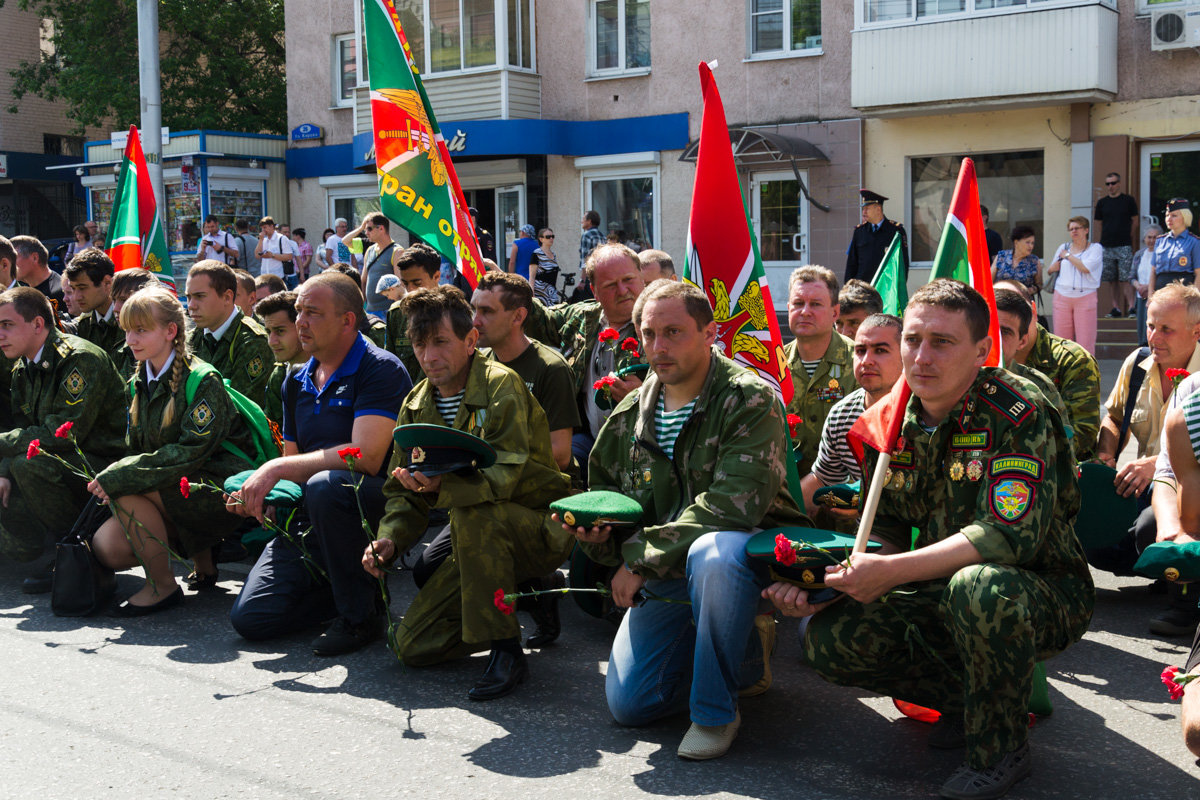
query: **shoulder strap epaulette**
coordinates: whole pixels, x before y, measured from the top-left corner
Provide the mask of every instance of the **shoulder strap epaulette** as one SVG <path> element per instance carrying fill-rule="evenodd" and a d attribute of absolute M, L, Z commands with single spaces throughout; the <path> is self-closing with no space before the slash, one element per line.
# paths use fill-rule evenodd
<path fill-rule="evenodd" d="M 978 396 L 983 402 L 992 407 L 1015 425 L 1021 425 L 1033 412 L 1035 407 L 1027 398 L 1006 382 L 994 376 L 988 378 L 979 385 Z"/>

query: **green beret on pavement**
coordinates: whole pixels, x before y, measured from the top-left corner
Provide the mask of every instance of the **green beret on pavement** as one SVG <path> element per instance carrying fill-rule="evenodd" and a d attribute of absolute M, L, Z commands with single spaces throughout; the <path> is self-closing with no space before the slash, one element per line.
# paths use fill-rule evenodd
<path fill-rule="evenodd" d="M 589 528 L 595 526 L 635 526 L 641 522 L 644 510 L 637 502 L 619 493 L 610 491 L 589 491 L 566 497 L 551 503 L 550 509 L 559 514 L 560 518 L 568 526 Z"/>
<path fill-rule="evenodd" d="M 861 482 L 855 482 L 850 484 L 836 484 L 819 488 L 813 494 L 814 505 L 840 509 L 857 509 L 860 504 Z"/>
<path fill-rule="evenodd" d="M 399 426 L 393 431 L 395 445 L 407 451 L 409 470 L 432 476 L 448 473 L 466 473 L 476 469 L 484 469 L 494 465 L 497 457 L 496 451 L 487 441 L 468 432 L 441 425 L 425 423 L 413 423 Z"/>
<path fill-rule="evenodd" d="M 1074 525 L 1076 536 L 1085 548 L 1097 548 L 1113 546 L 1127 537 L 1138 512 L 1136 496 L 1122 497 L 1115 490 L 1114 483 L 1117 473 L 1115 469 L 1104 464 L 1089 462 L 1080 465 L 1079 470 L 1080 509 Z"/>
<path fill-rule="evenodd" d="M 832 599 L 841 593 L 824 586 L 825 566 L 842 563 L 853 550 L 855 537 L 830 530 L 798 527 L 781 527 L 762 531 L 753 535 L 746 544 L 746 553 L 753 559 L 766 563 L 772 579 L 793 584 L 808 590 L 820 590 L 810 596 L 810 602 L 817 603 Z M 867 551 L 875 551 L 882 545 L 877 542 L 868 542 Z M 786 545 L 778 539 L 785 536 L 791 546 Z"/>
<path fill-rule="evenodd" d="M 281 508 L 294 508 L 300 505 L 303 498 L 303 490 L 301 486 L 291 481 L 281 479 L 267 494 L 264 500 L 265 505 L 271 505 Z M 247 480 L 254 474 L 255 470 L 246 470 L 228 477 L 223 484 L 224 491 L 229 494 L 239 491 Z"/>
<path fill-rule="evenodd" d="M 602 410 L 610 410 L 616 405 L 607 386 L 605 378 L 601 378 L 594 386 L 595 393 L 594 398 L 597 407 Z M 649 370 L 649 364 L 643 363 L 634 363 L 620 369 L 614 373 L 615 378 L 622 379 L 632 375 L 644 379 Z"/>
<path fill-rule="evenodd" d="M 1151 579 L 1164 578 L 1171 582 L 1190 582 L 1200 580 L 1200 542 L 1177 543 L 1173 542 L 1156 542 L 1145 549 L 1134 566 L 1134 571 Z"/>

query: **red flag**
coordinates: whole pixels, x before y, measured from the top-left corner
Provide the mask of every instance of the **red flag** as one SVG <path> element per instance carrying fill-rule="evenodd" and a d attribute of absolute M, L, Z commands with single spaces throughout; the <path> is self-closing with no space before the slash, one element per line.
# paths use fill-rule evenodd
<path fill-rule="evenodd" d="M 137 128 L 131 125 L 124 153 L 117 188 L 116 200 L 109 223 L 108 253 L 117 270 L 142 267 L 156 274 L 159 279 L 174 291 L 174 275 L 164 235 Z"/>
<path fill-rule="evenodd" d="M 791 400 L 794 389 L 769 288 L 740 187 L 721 98 L 708 64 L 700 63 L 699 68 L 704 105 L 689 226 L 686 261 L 683 278 L 702 289 L 710 301 L 718 329 L 717 337 L 728 357 L 750 369 L 774 387 L 785 406 Z"/>

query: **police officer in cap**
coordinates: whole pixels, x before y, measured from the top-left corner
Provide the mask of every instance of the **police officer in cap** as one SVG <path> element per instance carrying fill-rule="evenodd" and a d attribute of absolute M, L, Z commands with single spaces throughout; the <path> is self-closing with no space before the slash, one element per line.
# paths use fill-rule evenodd
<path fill-rule="evenodd" d="M 860 190 L 863 223 L 855 228 L 847 253 L 845 281 L 857 278 L 871 283 L 884 256 L 896 233 L 900 235 L 901 256 L 906 277 L 909 265 L 907 236 L 902 224 L 885 218 L 882 205 L 888 198 L 866 189 Z"/>

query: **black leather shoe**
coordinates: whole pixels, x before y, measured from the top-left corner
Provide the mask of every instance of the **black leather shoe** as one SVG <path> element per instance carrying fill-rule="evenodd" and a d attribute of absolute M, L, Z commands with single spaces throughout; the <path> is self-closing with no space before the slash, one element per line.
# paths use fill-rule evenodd
<path fill-rule="evenodd" d="M 54 562 L 50 561 L 43 569 L 25 578 L 22 583 L 22 591 L 26 594 L 41 594 L 48 593 L 52 590 L 53 582 Z"/>
<path fill-rule="evenodd" d="M 559 607 L 562 594 L 544 594 L 531 599 L 528 610 L 536 626 L 536 632 L 526 640 L 525 647 L 535 649 L 549 645 L 559 637 L 561 630 Z M 549 576 L 531 582 L 532 588 L 540 590 L 562 589 L 566 585 L 562 574 L 556 571 Z"/>
<path fill-rule="evenodd" d="M 512 693 L 528 674 L 527 660 L 523 651 L 511 652 L 497 649 L 492 651 L 486 670 L 480 680 L 468 693 L 470 699 L 480 701 L 497 699 Z"/>
<path fill-rule="evenodd" d="M 381 618 L 373 615 L 363 622 L 356 625 L 339 616 L 327 630 L 313 641 L 312 647 L 315 656 L 334 656 L 354 652 L 379 638 L 382 632 Z"/>
<path fill-rule="evenodd" d="M 117 605 L 109 612 L 109 616 L 119 618 L 126 618 L 146 616 L 173 608 L 183 604 L 184 594 L 182 587 L 176 586 L 175 590 L 165 598 L 153 604 L 146 606 L 133 605 L 127 600 Z"/>

